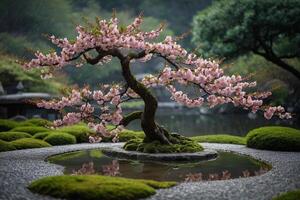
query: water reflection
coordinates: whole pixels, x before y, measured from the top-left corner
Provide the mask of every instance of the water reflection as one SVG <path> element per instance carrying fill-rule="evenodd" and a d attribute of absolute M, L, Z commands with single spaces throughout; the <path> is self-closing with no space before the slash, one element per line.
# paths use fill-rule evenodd
<path fill-rule="evenodd" d="M 102 154 L 101 150 L 85 150 L 76 152 L 68 153 L 55 156 L 49 158 L 50 162 L 64 166 L 66 174 L 97 174 L 113 176 L 119 176 L 128 178 L 147 179 L 162 181 L 175 181 L 182 182 L 186 179 L 190 181 L 195 180 L 214 180 L 244 177 L 257 175 L 261 173 L 264 173 L 268 170 L 267 165 L 259 161 L 249 157 L 227 152 L 219 152 L 219 156 L 214 160 L 189 163 L 181 162 L 154 162 L 120 159 L 112 158 Z"/>

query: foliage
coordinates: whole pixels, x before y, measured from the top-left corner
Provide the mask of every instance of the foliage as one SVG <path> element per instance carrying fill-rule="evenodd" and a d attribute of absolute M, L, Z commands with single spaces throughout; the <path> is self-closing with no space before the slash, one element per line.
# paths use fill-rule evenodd
<path fill-rule="evenodd" d="M 300 189 L 294 191 L 290 191 L 282 194 L 277 197 L 276 197 L 271 200 L 299 200 L 300 198 Z"/>
<path fill-rule="evenodd" d="M 198 152 L 203 150 L 202 146 L 200 145 L 196 142 L 186 137 L 175 134 L 171 134 L 170 136 L 170 140 L 172 143 L 171 145 L 163 144 L 162 144 L 158 141 L 156 141 L 146 142 L 139 138 L 130 140 L 126 142 L 123 148 L 126 150 L 133 151 L 137 151 L 147 153 L 185 153 L 190 152 L 188 153 Z"/>
<path fill-rule="evenodd" d="M 68 133 L 76 137 L 77 142 L 80 143 L 88 142 L 88 136 L 94 133 L 87 125 L 83 124 L 76 124 L 74 125 L 66 126 L 56 129 L 59 131 Z"/>
<path fill-rule="evenodd" d="M 224 134 L 218 134 L 216 135 L 204 135 L 191 137 L 191 139 L 197 142 L 204 143 L 202 142 L 215 143 L 221 143 L 234 144 L 238 144 L 245 145 L 246 143 L 246 141 L 244 137 L 230 135 Z"/>
<path fill-rule="evenodd" d="M 37 148 L 50 147 L 51 145 L 46 142 L 42 140 L 30 138 L 22 138 L 24 139 L 20 139 L 10 142 L 10 144 L 11 144 L 17 149 L 22 149 Z"/>
<path fill-rule="evenodd" d="M 75 144 L 76 142 L 76 138 L 72 135 L 67 133 L 55 131 L 52 131 L 54 132 L 50 134 L 44 138 L 45 139 L 43 140 L 52 145 L 60 145 Z"/>
<path fill-rule="evenodd" d="M 252 130 L 247 134 L 246 139 L 247 144 L 246 142 L 247 147 L 260 149 L 264 149 L 278 151 L 300 151 L 300 130 L 295 129 L 287 127 L 273 126 L 269 126 L 271 127 L 263 127 Z"/>
<path fill-rule="evenodd" d="M 162 188 L 168 188 L 176 184 L 173 182 L 161 182 L 142 180 L 138 180 L 115 177 L 103 176 L 92 175 L 86 176 L 75 176 L 65 175 L 63 176 L 58 176 L 46 177 L 32 182 L 28 188 L 33 192 L 58 198 L 69 199 L 96 200 L 96 199 L 107 200 L 132 200 L 141 198 L 145 198 L 151 195 L 155 194 L 155 189 Z"/>
<path fill-rule="evenodd" d="M 300 57 L 300 52 L 298 47 L 300 40 L 300 35 L 297 28 L 300 24 L 300 2 L 297 0 L 284 1 L 270 0 L 266 1 L 254 0 L 219 0 L 214 2 L 212 6 L 199 13 L 194 19 L 193 26 L 193 41 L 200 45 L 199 53 L 206 57 L 216 56 L 228 58 L 236 57 L 251 52 L 262 56 L 266 59 L 272 62 L 295 75 L 296 77 L 300 78 L 300 73 L 295 67 L 288 65 L 284 59 Z"/>
<path fill-rule="evenodd" d="M 11 131 L 18 132 L 23 132 L 28 133 L 32 135 L 36 134 L 36 133 L 49 131 L 50 129 L 44 127 L 34 126 L 21 126 L 11 129 Z"/>
<path fill-rule="evenodd" d="M 0 131 L 8 131 L 16 127 L 17 125 L 18 127 L 18 122 L 12 120 L 0 119 Z"/>
<path fill-rule="evenodd" d="M 0 139 L 0 152 L 7 151 L 16 150 L 16 148 L 11 143 L 4 141 Z"/>
<path fill-rule="evenodd" d="M 30 134 L 22 132 L 15 132 L 11 131 L 9 132 L 0 132 L 0 139 L 5 141 L 9 141 L 7 142 L 23 138 L 30 138 L 31 136 Z"/>
<path fill-rule="evenodd" d="M 0 79 L 3 86 L 5 88 L 12 85 L 17 83 L 21 80 L 24 85 L 24 91 L 27 92 L 41 92 L 58 93 L 58 92 L 62 86 L 56 79 L 46 81 L 40 78 L 40 70 L 36 69 L 28 71 L 24 71 L 19 64 L 16 63 L 17 58 L 0 54 Z"/>

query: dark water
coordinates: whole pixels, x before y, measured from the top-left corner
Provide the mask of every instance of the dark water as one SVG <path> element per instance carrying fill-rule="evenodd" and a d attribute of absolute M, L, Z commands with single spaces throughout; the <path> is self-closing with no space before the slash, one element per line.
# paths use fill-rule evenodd
<path fill-rule="evenodd" d="M 269 126 L 278 125 L 296 128 L 300 129 L 300 118 L 294 118 L 290 120 L 284 120 L 276 119 L 266 120 L 263 116 L 259 115 L 237 114 L 199 114 L 194 112 L 190 113 L 186 110 L 173 110 L 159 110 L 157 113 L 156 118 L 158 122 L 166 127 L 170 131 L 179 133 L 186 136 L 192 136 L 212 134 L 227 134 L 243 136 L 247 134 L 252 129 L 264 126 Z M 129 129 L 137 130 L 141 130 L 140 127 L 139 121 L 135 121 L 129 125 Z"/>
<path fill-rule="evenodd" d="M 115 175 L 123 177 L 141 179 L 149 179 L 163 181 L 183 181 L 188 177 L 194 177 L 201 173 L 202 177 L 202 180 L 209 180 L 209 174 L 214 174 L 214 179 L 225 179 L 256 175 L 264 173 L 268 170 L 268 166 L 265 164 L 249 157 L 227 152 L 219 152 L 219 156 L 215 160 L 198 162 L 199 163 L 173 163 L 151 162 L 140 161 L 132 160 L 116 159 L 103 155 L 100 150 L 83 150 L 85 151 L 80 151 L 57 155 L 49 158 L 50 162 L 61 165 L 65 167 L 64 173 L 69 174 L 75 173 L 88 174 L 95 174 L 93 173 L 108 175 Z M 221 176 L 223 172 L 225 175 Z"/>

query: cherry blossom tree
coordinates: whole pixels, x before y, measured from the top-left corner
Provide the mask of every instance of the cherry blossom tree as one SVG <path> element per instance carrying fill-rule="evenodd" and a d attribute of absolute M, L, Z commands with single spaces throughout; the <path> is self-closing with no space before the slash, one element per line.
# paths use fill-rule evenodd
<path fill-rule="evenodd" d="M 109 20 L 96 20 L 96 24 L 91 27 L 76 26 L 78 35 L 74 41 L 49 36 L 50 41 L 62 50 L 58 52 L 53 52 L 46 54 L 39 52 L 34 53 L 36 57 L 29 62 L 23 64 L 25 69 L 40 68 L 44 78 L 52 77 L 52 70 L 60 69 L 68 65 L 75 65 L 79 68 L 84 62 L 93 65 L 102 65 L 109 62 L 113 57 L 119 59 L 123 77 L 125 81 L 123 84 L 103 85 L 97 90 L 91 91 L 88 86 L 81 89 L 73 89 L 70 94 L 60 99 L 39 102 L 36 106 L 48 109 L 62 110 L 71 106 L 76 111 L 67 113 L 63 118 L 54 122 L 55 126 L 68 125 L 84 121 L 98 133 L 98 137 L 90 137 L 91 142 L 99 142 L 102 137 L 112 137 L 117 140 L 119 132 L 133 120 L 140 119 L 142 128 L 148 141 L 158 140 L 163 144 L 171 144 L 168 131 L 158 124 L 154 119 L 158 104 L 156 99 L 148 88 L 158 86 L 164 86 L 171 95 L 172 100 L 189 107 L 198 107 L 205 104 L 211 107 L 228 103 L 244 108 L 253 112 L 262 111 L 268 120 L 275 114 L 281 118 L 290 118 L 291 114 L 286 112 L 282 106 L 274 107 L 263 105 L 263 100 L 269 96 L 271 92 L 246 92 L 256 86 L 256 82 L 250 82 L 238 75 L 226 76 L 217 61 L 203 59 L 193 53 L 189 53 L 177 43 L 178 38 L 167 36 L 162 42 L 154 42 L 163 30 L 162 24 L 157 29 L 147 32 L 140 29 L 143 19 L 140 14 L 128 27 L 118 26 L 118 19 L 114 16 Z M 130 64 L 135 61 L 146 62 L 155 57 L 160 57 L 166 61 L 166 65 L 158 75 L 147 75 L 140 82 L 131 74 Z M 125 116 L 122 115 L 122 102 L 140 98 L 145 102 L 144 110 L 134 112 Z M 193 98 L 188 94 L 177 89 L 178 84 L 193 85 L 198 91 L 197 97 Z M 95 111 L 95 106 L 100 108 L 100 114 Z M 43 69 L 47 66 L 49 70 Z M 114 125 L 112 129 L 109 125 Z"/>

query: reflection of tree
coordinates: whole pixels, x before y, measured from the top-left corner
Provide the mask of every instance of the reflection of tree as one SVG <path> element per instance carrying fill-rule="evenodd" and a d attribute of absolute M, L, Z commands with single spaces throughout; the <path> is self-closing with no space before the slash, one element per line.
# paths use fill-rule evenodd
<path fill-rule="evenodd" d="M 92 162 L 88 162 L 90 163 L 84 163 L 80 169 L 76 171 L 77 170 L 73 170 L 72 174 L 75 175 L 87 175 L 96 174 L 96 172 L 94 168 L 94 163 Z"/>
<path fill-rule="evenodd" d="M 114 160 L 113 159 L 112 164 L 107 165 L 103 165 L 102 168 L 102 172 L 104 175 L 111 176 L 116 176 L 120 175 L 119 169 L 119 165 L 118 160 Z"/>
<path fill-rule="evenodd" d="M 118 160 L 113 160 L 111 164 L 105 165 L 102 166 L 102 172 L 98 172 L 100 173 L 107 176 L 116 176 L 120 175 L 119 169 L 119 165 Z M 87 175 L 98 174 L 94 167 L 94 163 L 92 162 L 88 162 L 90 163 L 84 163 L 80 169 L 78 170 L 73 170 L 72 174 L 75 175 Z"/>
<path fill-rule="evenodd" d="M 234 178 L 235 177 L 232 177 L 230 172 L 227 169 L 220 174 L 216 173 L 207 174 L 209 175 L 205 177 L 202 173 L 191 173 L 187 174 L 184 181 L 187 182 L 206 181 L 222 180 L 226 180 Z M 242 176 L 240 176 L 240 178 L 243 177 L 257 176 L 266 173 L 268 170 L 269 169 L 265 167 L 261 167 L 258 171 L 254 171 L 252 175 L 249 170 L 246 170 L 242 171 Z"/>

